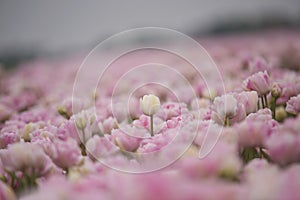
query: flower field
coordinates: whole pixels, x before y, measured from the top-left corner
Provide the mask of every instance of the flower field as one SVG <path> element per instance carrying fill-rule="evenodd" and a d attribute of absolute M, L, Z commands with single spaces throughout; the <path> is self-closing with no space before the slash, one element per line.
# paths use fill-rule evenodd
<path fill-rule="evenodd" d="M 208 75 L 203 78 L 180 59 L 162 52 L 158 55 L 151 51 L 137 52 L 113 63 L 113 67 L 106 71 L 96 90 L 85 80 L 76 89 L 74 84 L 78 79 L 79 67 L 85 57 L 80 55 L 57 59 L 38 59 L 22 63 L 16 68 L 11 70 L 0 68 L 0 200 L 33 200 L 98 199 L 150 200 L 154 199 L 171 200 L 225 199 L 232 200 L 291 200 L 300 199 L 300 36 L 298 31 L 284 31 L 280 30 L 249 34 L 218 36 L 199 38 L 199 42 L 207 51 L 217 66 L 223 82 L 213 81 L 214 77 L 209 75 L 210 69 L 205 69 Z M 146 64 L 152 59 L 166 63 L 170 66 L 181 65 L 177 71 L 186 81 L 180 81 L 178 76 L 166 71 L 154 70 L 154 76 L 150 71 L 122 78 L 129 70 L 128 66 Z M 169 88 L 152 84 L 138 86 L 146 81 L 150 82 L 152 77 L 159 77 Z M 91 61 L 97 69 L 103 55 Z M 85 73 L 85 77 L 93 77 L 95 70 L 91 69 Z M 85 92 L 86 96 L 74 95 L 74 91 Z M 197 54 L 190 49 L 190 54 L 197 58 Z"/>

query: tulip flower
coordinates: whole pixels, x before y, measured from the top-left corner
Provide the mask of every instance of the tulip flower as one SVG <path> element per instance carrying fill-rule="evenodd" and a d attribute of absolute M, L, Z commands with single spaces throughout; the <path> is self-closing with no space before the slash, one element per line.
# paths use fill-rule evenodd
<path fill-rule="evenodd" d="M 144 95 L 140 100 L 140 105 L 142 112 L 146 115 L 150 116 L 150 128 L 151 136 L 153 136 L 153 114 L 154 114 L 159 110 L 160 106 L 160 101 L 158 97 L 154 95 L 150 94 L 151 95 Z"/>
<path fill-rule="evenodd" d="M 243 82 L 245 89 L 250 90 L 258 91 L 257 92 L 260 97 L 261 96 L 265 95 L 269 93 L 271 88 L 269 75 L 268 75 L 267 71 L 263 71 L 265 72 L 260 72 L 256 73 L 249 77 Z"/>
<path fill-rule="evenodd" d="M 286 111 L 291 114 L 296 115 L 300 112 L 300 94 L 298 95 L 290 98 L 290 99 L 287 103 L 286 107 Z"/>
<path fill-rule="evenodd" d="M 224 124 L 229 123 L 228 120 L 233 117 L 237 114 L 237 109 L 238 103 L 236 99 L 232 94 L 227 94 L 225 95 L 220 96 L 222 97 L 217 97 L 214 99 L 213 106 L 213 114 L 212 119 L 213 117 L 214 121 L 221 123 L 219 124 Z"/>
<path fill-rule="evenodd" d="M 267 72 L 267 71 L 262 72 L 261 70 L 260 72 L 256 73 L 249 77 L 243 82 L 244 88 L 246 90 L 255 91 L 257 92 L 259 97 L 261 97 L 262 106 L 263 108 L 268 107 L 267 96 L 271 89 L 270 78 Z"/>

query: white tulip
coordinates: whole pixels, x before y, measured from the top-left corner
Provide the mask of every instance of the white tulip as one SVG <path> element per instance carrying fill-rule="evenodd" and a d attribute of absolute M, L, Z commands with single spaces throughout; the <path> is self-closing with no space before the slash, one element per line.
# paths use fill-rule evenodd
<path fill-rule="evenodd" d="M 160 101 L 158 97 L 154 95 L 150 94 L 151 95 L 145 95 L 141 98 L 140 99 L 140 105 L 142 112 L 146 115 L 150 116 L 154 114 L 159 110 L 160 106 Z"/>
<path fill-rule="evenodd" d="M 140 100 L 140 105 L 142 112 L 146 115 L 150 116 L 150 130 L 151 136 L 154 136 L 153 129 L 153 114 L 154 114 L 159 110 L 160 106 L 160 101 L 158 97 L 154 95 L 150 94 L 151 95 L 144 95 Z"/>

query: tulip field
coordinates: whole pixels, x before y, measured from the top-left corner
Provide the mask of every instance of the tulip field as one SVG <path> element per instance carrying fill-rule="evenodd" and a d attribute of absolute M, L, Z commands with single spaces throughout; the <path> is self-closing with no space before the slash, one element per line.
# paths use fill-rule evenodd
<path fill-rule="evenodd" d="M 56 58 L 38 58 L 18 64 L 15 68 L 9 69 L 3 64 L 0 69 L 0 200 L 79 200 L 83 199 L 94 200 L 151 200 L 155 199 L 168 200 L 293 200 L 300 199 L 300 36 L 299 31 L 276 30 L 263 32 L 201 37 L 196 40 L 202 45 L 211 61 L 216 68 L 220 79 L 216 78 L 209 67 L 203 68 L 205 76 L 201 77 L 186 61 L 162 51 L 157 52 L 148 50 L 128 54 L 112 63 L 112 67 L 103 73 L 96 90 L 89 84 L 99 68 L 104 57 L 108 57 L 115 50 L 107 47 L 105 55 L 98 55 L 85 62 L 94 66 L 87 71 L 79 70 L 84 60 L 86 54 L 77 54 Z M 197 52 L 189 48 L 187 54 L 194 58 L 198 58 Z M 146 64 L 143 68 L 130 68 L 131 64 L 136 66 Z M 152 59 L 169 67 L 153 64 Z M 162 84 L 155 84 L 159 79 Z M 81 80 L 83 74 L 87 79 Z"/>

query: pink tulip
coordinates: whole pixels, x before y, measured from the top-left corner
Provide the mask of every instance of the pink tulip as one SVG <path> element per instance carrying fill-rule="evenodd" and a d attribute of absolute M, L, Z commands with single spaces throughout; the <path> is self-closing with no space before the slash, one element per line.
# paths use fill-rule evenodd
<path fill-rule="evenodd" d="M 62 168 L 65 169 L 73 166 L 79 164 L 79 163 L 81 160 L 81 151 L 76 141 L 77 140 L 71 139 L 73 138 L 69 138 L 65 141 L 61 140 L 56 140 L 53 142 L 54 148 L 53 148 L 50 156 L 53 161 L 57 166 Z"/>
<path fill-rule="evenodd" d="M 133 136 L 129 135 L 128 134 L 123 132 L 122 130 L 118 129 L 114 129 L 111 134 L 112 138 L 116 145 L 120 147 L 122 150 L 129 151 L 133 152 L 134 151 L 139 147 L 139 144 L 141 140 L 140 138 L 137 138 Z"/>
<path fill-rule="evenodd" d="M 291 163 L 300 161 L 300 136 L 298 135 L 287 133 L 279 133 L 272 135 L 267 141 L 267 148 L 269 152 L 271 158 L 276 162 L 283 165 Z"/>
<path fill-rule="evenodd" d="M 263 71 L 265 72 L 258 72 L 247 78 L 243 83 L 244 88 L 247 90 L 253 90 L 257 92 L 259 96 L 261 96 L 265 95 L 269 93 L 271 88 L 269 75 L 268 75 L 267 71 Z"/>
<path fill-rule="evenodd" d="M 4 169 L 5 169 L 11 172 L 22 171 L 24 171 L 31 175 L 33 174 L 36 176 L 41 176 L 46 174 L 46 173 L 50 171 L 53 166 L 50 158 L 45 154 L 44 150 L 40 146 L 36 144 L 24 143 L 18 143 L 9 146 L 8 149 L 2 150 L 0 152 L 0 157 L 3 164 Z"/>
<path fill-rule="evenodd" d="M 214 100 L 212 108 L 213 110 L 214 111 L 212 116 L 213 120 L 221 124 L 224 124 L 226 118 L 230 118 L 229 119 L 233 117 L 237 114 L 238 104 L 237 100 L 236 100 L 232 94 L 227 94 L 220 97 L 216 97 Z"/>
<path fill-rule="evenodd" d="M 246 114 L 248 114 L 256 112 L 258 108 L 257 109 L 258 95 L 256 91 L 252 91 L 248 92 L 247 91 L 243 91 L 243 92 L 235 94 L 235 97 L 239 103 L 243 104 L 245 109 Z"/>
<path fill-rule="evenodd" d="M 300 94 L 294 97 L 291 97 L 289 101 L 287 102 L 286 109 L 287 112 L 292 114 L 297 115 L 300 111 Z"/>
<path fill-rule="evenodd" d="M 97 135 L 95 135 L 87 141 L 86 145 L 86 149 L 89 156 L 94 159 L 98 159 L 103 158 L 114 155 L 114 154 L 118 152 L 119 150 L 117 147 L 110 138 L 106 137 L 100 137 Z"/>

